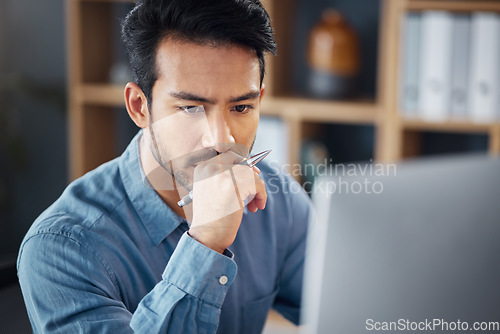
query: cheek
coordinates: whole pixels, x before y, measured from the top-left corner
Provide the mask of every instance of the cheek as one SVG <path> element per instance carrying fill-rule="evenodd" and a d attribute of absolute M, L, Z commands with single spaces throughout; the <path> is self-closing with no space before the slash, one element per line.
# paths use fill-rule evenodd
<path fill-rule="evenodd" d="M 168 160 L 178 158 L 191 153 L 199 149 L 202 134 L 207 125 L 207 121 L 200 120 L 186 119 L 182 117 L 176 117 L 174 114 L 156 121 L 152 125 L 153 133 L 158 146 L 164 155 L 167 155 Z"/>
<path fill-rule="evenodd" d="M 238 120 L 233 127 L 232 132 L 233 137 L 235 138 L 235 142 L 250 147 L 252 144 L 256 134 L 259 121 L 259 117 L 257 113 L 257 115 L 250 117 L 245 117 L 241 120 Z"/>

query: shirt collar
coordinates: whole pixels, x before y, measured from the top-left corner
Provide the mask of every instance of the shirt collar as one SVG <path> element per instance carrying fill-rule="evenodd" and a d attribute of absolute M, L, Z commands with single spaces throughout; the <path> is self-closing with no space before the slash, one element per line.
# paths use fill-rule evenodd
<path fill-rule="evenodd" d="M 137 212 L 151 239 L 155 245 L 159 244 L 185 220 L 170 209 L 163 201 L 150 184 L 145 175 L 139 157 L 139 145 L 142 134 L 142 130 L 140 130 L 130 143 L 125 151 L 120 158 L 119 167 L 123 185 L 131 203 Z"/>

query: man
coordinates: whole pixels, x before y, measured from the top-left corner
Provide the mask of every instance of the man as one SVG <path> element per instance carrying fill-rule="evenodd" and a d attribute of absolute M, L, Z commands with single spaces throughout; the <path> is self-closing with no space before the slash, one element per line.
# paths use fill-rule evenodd
<path fill-rule="evenodd" d="M 304 192 L 297 192 L 292 180 L 271 169 L 263 161 L 256 169 L 240 163 L 251 151 L 258 124 L 260 103 L 265 91 L 262 81 L 264 74 L 264 53 L 276 51 L 268 16 L 258 0 L 145 0 L 139 2 L 123 22 L 123 33 L 136 82 L 127 84 L 125 91 L 126 106 L 131 119 L 142 129 L 119 158 L 105 164 L 72 183 L 57 201 L 37 219 L 22 243 L 18 261 L 18 274 L 31 323 L 36 333 L 128 333 L 258 333 L 262 330 L 269 308 L 273 307 L 293 322 L 298 323 L 303 269 L 305 239 L 310 203 Z M 181 208 L 177 203 L 191 192 L 193 202 Z"/>

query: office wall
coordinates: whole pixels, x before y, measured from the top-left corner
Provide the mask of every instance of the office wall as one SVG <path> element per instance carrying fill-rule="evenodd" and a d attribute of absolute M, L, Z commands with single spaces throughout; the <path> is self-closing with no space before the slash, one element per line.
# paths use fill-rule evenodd
<path fill-rule="evenodd" d="M 0 186 L 5 196 L 1 197 L 0 206 L 0 260 L 16 254 L 21 240 L 34 219 L 57 198 L 64 188 L 67 178 L 65 77 L 64 0 L 0 0 L 0 113 L 1 117 L 0 132 Z"/>

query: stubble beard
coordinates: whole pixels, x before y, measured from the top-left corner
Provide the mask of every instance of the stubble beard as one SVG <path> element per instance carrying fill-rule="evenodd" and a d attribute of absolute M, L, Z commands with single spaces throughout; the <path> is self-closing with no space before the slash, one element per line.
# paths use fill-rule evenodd
<path fill-rule="evenodd" d="M 215 148 L 207 148 L 189 153 L 174 159 L 170 159 L 166 149 L 162 144 L 161 138 L 158 137 L 154 131 L 152 126 L 150 124 L 149 128 L 151 139 L 149 146 L 154 158 L 162 169 L 171 175 L 177 183 L 181 184 L 187 190 L 192 190 L 194 169 L 197 164 L 210 159 L 214 157 L 218 154 Z M 241 155 L 241 149 L 235 149 L 237 144 L 231 149 L 235 152 Z M 255 143 L 256 136 L 254 136 L 249 152 L 251 152 Z"/>

